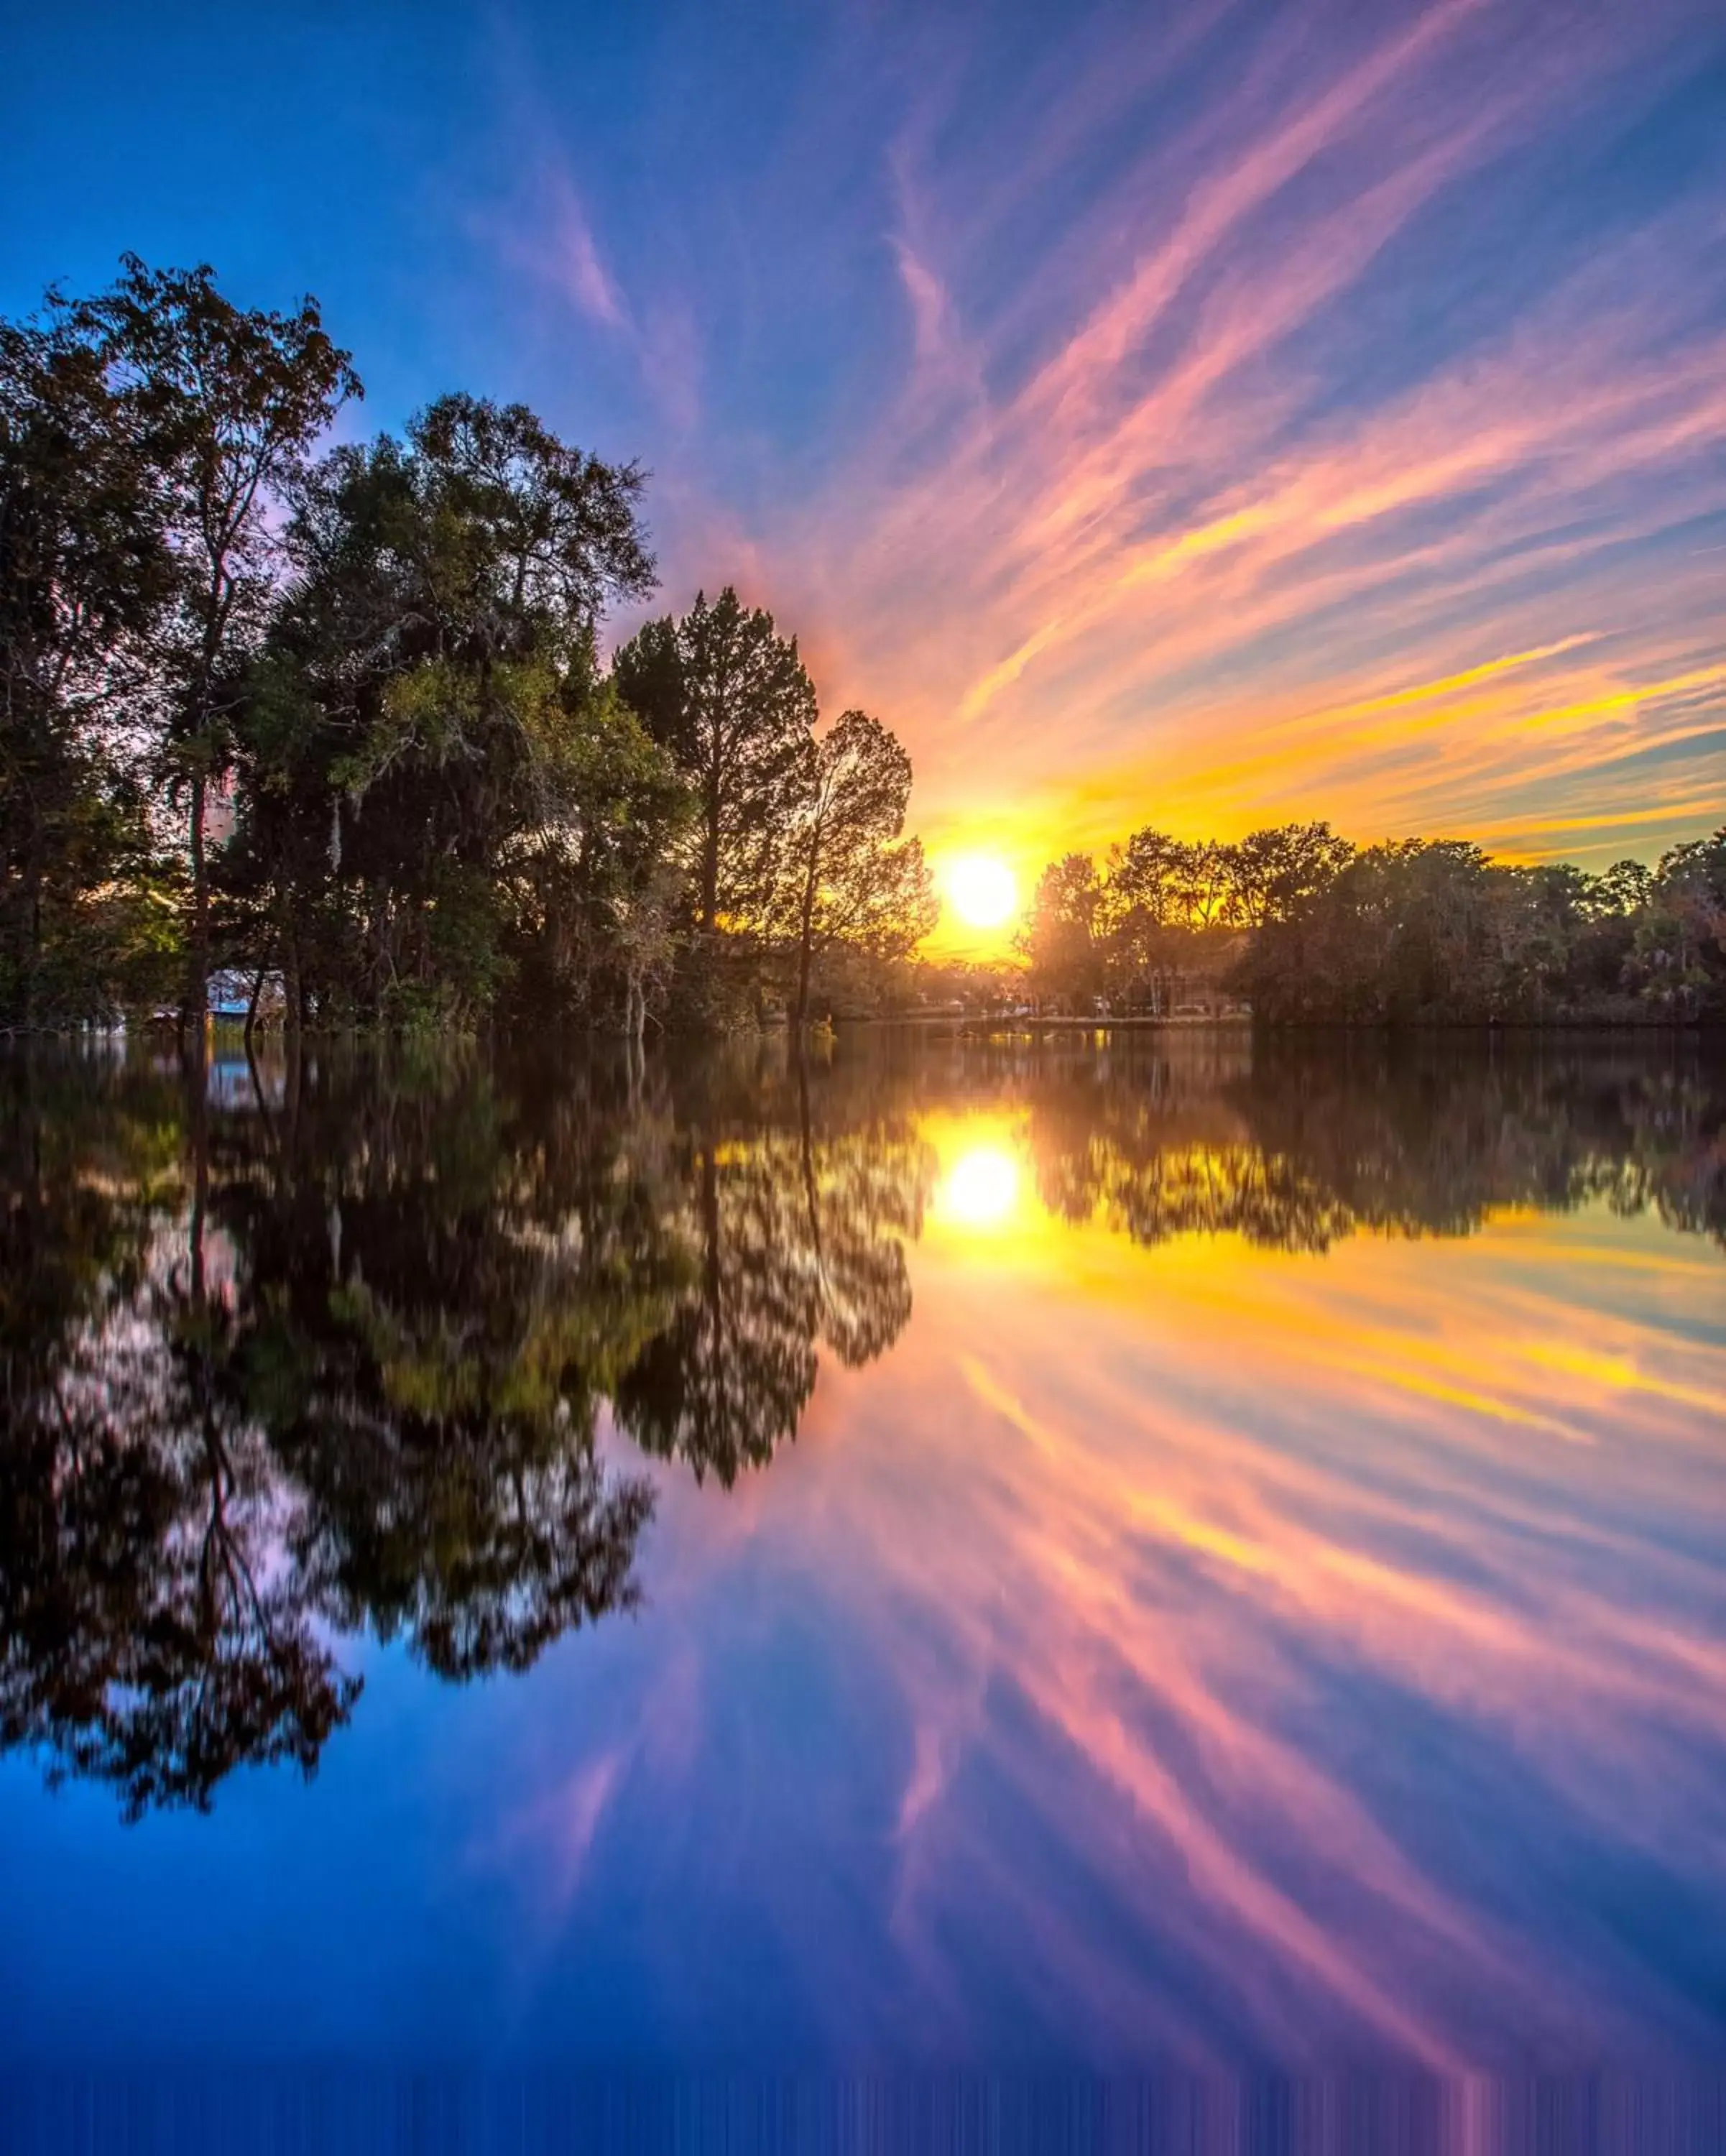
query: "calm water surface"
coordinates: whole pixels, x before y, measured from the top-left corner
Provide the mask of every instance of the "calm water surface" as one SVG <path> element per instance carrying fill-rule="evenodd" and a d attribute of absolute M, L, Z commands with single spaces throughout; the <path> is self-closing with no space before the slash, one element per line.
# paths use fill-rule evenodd
<path fill-rule="evenodd" d="M 34 1056 L 0 1065 L 0 2059 L 341 2059 L 840 2066 L 873 2062 L 1588 2064 L 1718 2056 L 1726 2007 L 1726 1084 L 1694 1043 L 1368 1045 L 921 1044 L 878 1035 L 798 1070 L 780 1047 L 628 1065 L 599 1055 L 219 1057 L 201 1092 L 146 1059 Z"/>

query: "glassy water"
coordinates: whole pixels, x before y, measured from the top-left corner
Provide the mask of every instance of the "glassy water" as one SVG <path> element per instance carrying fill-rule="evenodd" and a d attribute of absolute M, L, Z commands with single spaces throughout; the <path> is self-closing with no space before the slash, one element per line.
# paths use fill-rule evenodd
<path fill-rule="evenodd" d="M 198 1093 L 147 1060 L 37 1055 L 0 1065 L 3 1491 L 0 1491 L 0 2058 L 16 2062 L 351 2059 L 756 2066 L 1360 2063 L 1509 2067 L 1718 2057 L 1726 2010 L 1726 1083 L 1693 1042 L 1327 1045 L 938 1043 L 878 1034 L 800 1069 L 781 1046 L 654 1060 L 315 1052 L 294 1066 L 220 1056 Z"/>

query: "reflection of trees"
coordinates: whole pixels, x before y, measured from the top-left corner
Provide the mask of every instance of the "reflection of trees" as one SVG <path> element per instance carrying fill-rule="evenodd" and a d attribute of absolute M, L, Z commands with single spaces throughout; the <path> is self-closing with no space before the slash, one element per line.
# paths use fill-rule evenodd
<path fill-rule="evenodd" d="M 1344 1049 L 1106 1055 L 965 1048 L 905 1055 L 889 1042 L 823 1068 L 732 1052 L 648 1071 L 637 1058 L 492 1070 L 474 1059 L 325 1056 L 254 1085 L 228 1073 L 207 1098 L 141 1069 L 12 1060 L 0 1070 L 0 1743 L 38 1748 L 50 1770 L 109 1781 L 127 1810 L 208 1800 L 224 1775 L 243 1763 L 290 1760 L 308 1772 L 356 1702 L 340 1636 L 369 1626 L 448 1678 L 528 1666 L 561 1635 L 629 1603 L 652 1496 L 646 1478 L 607 1466 L 597 1435 L 607 1406 L 643 1446 L 725 1485 L 796 1431 L 823 1353 L 856 1367 L 887 1351 L 910 1317 L 906 1245 L 918 1234 L 934 1167 L 915 1116 L 924 1097 L 1024 1113 L 1044 1201 L 1068 1219 L 1104 1219 L 1141 1242 L 1227 1229 L 1261 1244 L 1315 1251 L 1355 1231 L 1467 1233 L 1493 1207 L 1605 1202 L 1726 1240 L 1725 1088 L 1693 1052 Z"/>
<path fill-rule="evenodd" d="M 816 1378 L 815 1338 L 786 1202 L 787 1184 L 766 1146 L 728 1147 L 710 1134 L 690 1148 L 690 1177 L 694 1188 L 689 1235 L 698 1254 L 698 1279 L 679 1300 L 668 1324 L 647 1347 L 622 1381 L 617 1400 L 619 1418 L 645 1450 L 687 1459 L 699 1477 L 709 1471 L 728 1486 L 743 1467 L 763 1463 L 794 1430 Z"/>
<path fill-rule="evenodd" d="M 631 1599 L 634 1551 L 652 1503 L 645 1481 L 606 1471 L 593 1442 L 598 1399 L 666 1314 L 665 1287 L 640 1245 L 648 1222 L 612 1147 L 569 1142 L 571 1116 L 533 1135 L 539 1173 L 528 1175 L 497 1097 L 469 1074 L 399 1086 L 364 1069 L 297 1088 L 278 1112 L 223 1118 L 198 1096 L 156 1100 L 184 1172 L 166 1182 L 159 1163 L 111 1157 L 138 1089 L 131 1075 L 110 1088 L 102 1142 L 56 1178 L 33 1167 L 44 1132 L 56 1143 L 59 1111 L 8 1121 L 7 1251 L 33 1279 L 67 1282 L 57 1306 L 7 1306 L 5 1507 L 0 1517 L 0 1607 L 6 1637 L 0 1738 L 44 1750 L 51 1771 L 114 1780 L 133 1815 L 155 1803 L 204 1803 L 238 1763 L 291 1758 L 309 1772 L 359 1689 L 336 1666 L 332 1634 L 369 1624 L 449 1676 L 526 1664 L 561 1633 Z M 88 1075 L 67 1065 L 54 1075 L 69 1116 Z"/>
<path fill-rule="evenodd" d="M 291 1759 L 310 1773 L 330 1730 L 346 1717 L 358 1684 L 338 1672 L 315 1624 L 318 1612 L 303 1580 L 279 1560 L 282 1493 L 272 1466 L 195 1375 L 204 1349 L 182 1335 L 163 1355 L 91 1336 L 16 1420 L 7 1445 L 5 1507 L 0 1535 L 0 1626 L 6 1641 L 0 1678 L 0 1742 L 45 1748 L 59 1770 L 113 1782 L 131 1816 L 156 1804 L 207 1804 L 214 1788 L 236 1764 Z M 126 1311 L 125 1330 L 149 1319 L 135 1307 Z"/>
<path fill-rule="evenodd" d="M 279 1459 L 306 1496 L 294 1553 L 335 1622 L 405 1636 L 412 1651 L 448 1677 L 527 1666 L 561 1634 L 633 1599 L 633 1551 L 652 1508 L 646 1483 L 605 1471 L 594 1449 L 598 1404 L 664 1317 L 676 1264 L 622 1130 L 577 1086 L 532 1124 L 475 1069 L 414 1095 L 362 1072 L 301 1108 L 295 1128 L 282 1126 L 265 1177 L 243 1178 L 226 1194 L 225 1214 L 250 1260 L 245 1298 L 250 1402 Z"/>
<path fill-rule="evenodd" d="M 744 1468 L 765 1463 L 795 1428 L 815 1383 L 818 1342 L 855 1368 L 890 1347 L 910 1315 L 910 1290 L 903 1243 L 918 1232 L 933 1173 L 932 1158 L 905 1116 L 894 1113 L 873 1091 L 854 1095 L 799 1063 L 789 1093 L 759 1088 L 729 1102 L 719 1086 L 701 1089 L 687 1147 L 685 1235 L 694 1254 L 691 1280 L 666 1328 L 648 1345 L 617 1392 L 618 1417 L 646 1450 L 687 1460 L 699 1478 L 710 1473 L 728 1487 Z"/>
<path fill-rule="evenodd" d="M 188 1231 L 173 1236 L 160 1225 L 164 1126 L 147 1112 L 94 1116 L 88 1088 L 63 1081 L 51 1114 L 27 1079 L 5 1097 L 6 1295 L 0 1309 L 4 1418 L 0 1448 L 0 1743 L 43 1749 L 53 1771 L 111 1782 L 131 1816 L 157 1804 L 204 1804 L 235 1764 L 291 1758 L 310 1772 L 330 1731 L 346 1717 L 358 1686 L 335 1670 L 303 1584 L 281 1560 L 285 1497 L 272 1464 L 224 1383 L 233 1332 L 229 1311 L 209 1285 L 200 1178 L 195 1177 Z"/>
<path fill-rule="evenodd" d="M 635 1599 L 634 1554 L 653 1507 L 648 1481 L 603 1464 L 597 1431 L 607 1401 L 646 1443 L 727 1481 L 792 1431 L 813 1384 L 818 1342 L 853 1363 L 883 1351 L 909 1314 L 903 1236 L 916 1232 L 930 1171 L 906 1122 L 832 1081 L 719 1064 L 677 1105 L 633 1063 L 525 1067 L 502 1081 L 475 1060 L 338 1055 L 254 1083 L 226 1073 L 216 1096 L 256 1104 L 224 1113 L 200 1089 L 62 1060 L 0 1070 L 6 1271 L 0 1290 L 4 1488 L 0 1518 L 0 1742 L 40 1749 L 50 1771 L 110 1780 L 133 1815 L 156 1804 L 204 1804 L 234 1766 L 291 1758 L 309 1774 L 360 1689 L 339 1666 L 339 1635 L 371 1627 L 448 1678 L 529 1666 L 555 1639 Z"/>
<path fill-rule="evenodd" d="M 1211 1091 L 1179 1086 L 1152 1057 L 1127 1065 L 1104 1087 L 1058 1073 L 1029 1088 L 1038 1185 L 1049 1208 L 1070 1219 L 1103 1218 L 1139 1242 L 1156 1243 L 1185 1234 L 1233 1232 L 1264 1246 L 1319 1252 L 1351 1233 L 1468 1234 L 1493 1209 L 1519 1204 L 1563 1211 L 1596 1198 L 1627 1214 L 1654 1208 L 1672 1225 L 1726 1237 L 1726 1163 L 1722 1089 L 1702 1063 L 1623 1050 L 1428 1046 L 1411 1055 L 1359 1041 L 1316 1048 L 1278 1044 L 1248 1072 Z"/>

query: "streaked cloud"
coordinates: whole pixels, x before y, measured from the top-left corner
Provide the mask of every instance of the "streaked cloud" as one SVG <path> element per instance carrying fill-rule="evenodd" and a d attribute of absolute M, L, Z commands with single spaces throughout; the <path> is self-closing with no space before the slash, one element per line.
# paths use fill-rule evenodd
<path fill-rule="evenodd" d="M 708 275 L 688 353 L 713 377 L 705 414 L 740 410 L 722 445 L 695 444 L 659 525 L 671 601 L 731 574 L 800 629 L 830 702 L 878 708 L 913 747 L 921 822 L 939 847 L 988 838 L 1027 872 L 1058 844 L 1102 844 L 1144 819 L 1227 834 L 1283 814 L 1324 814 L 1355 835 L 1474 830 L 1522 853 L 1652 851 L 1726 809 L 1726 151 L 1705 124 L 1719 23 L 1682 0 L 1631 10 L 1443 0 L 1380 11 L 1190 7 L 1159 28 L 1104 8 L 1046 43 L 959 17 L 848 18 L 807 65 L 828 100 L 831 141 L 791 124 L 701 227 Z M 794 378 L 799 423 L 771 408 Z"/>

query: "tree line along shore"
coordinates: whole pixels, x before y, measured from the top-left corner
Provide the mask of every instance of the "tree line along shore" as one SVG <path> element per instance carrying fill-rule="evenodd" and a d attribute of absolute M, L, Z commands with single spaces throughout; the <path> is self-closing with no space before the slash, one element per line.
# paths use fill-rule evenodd
<path fill-rule="evenodd" d="M 1497 863 L 1469 841 L 1401 839 L 1357 849 L 1319 822 L 1260 829 L 1237 844 L 1183 842 L 1149 827 L 1112 850 L 1105 863 L 1071 853 L 1044 870 L 1028 908 L 1017 979 L 992 983 L 995 994 L 1027 998 L 1036 1014 L 1158 1019 L 1232 1012 L 1274 1025 L 1308 1023 L 1699 1023 L 1726 1019 L 1726 829 L 1668 850 L 1653 867 L 1626 860 L 1597 875 L 1568 864 Z"/>
<path fill-rule="evenodd" d="M 646 601 L 658 581 L 642 514 L 646 474 L 566 444 L 527 408 L 458 393 L 439 397 L 397 435 L 331 441 L 362 385 L 310 298 L 284 311 L 238 306 L 208 269 L 158 270 L 128 256 L 110 288 L 85 298 L 50 290 L 35 316 L 0 324 L 0 1029 L 17 1031 L 156 1014 L 200 1038 L 213 1003 L 300 1025 L 446 1027 L 553 1019 L 639 1036 L 649 1023 L 720 1030 L 784 1018 L 966 1005 L 1160 1018 L 1226 996 L 1262 1021 L 1590 1017 L 1689 1022 L 1726 1015 L 1726 833 L 1607 872 L 1508 866 L 1457 840 L 1354 848 L 1316 823 L 1195 845 L 1146 829 L 1098 864 L 1071 854 L 1043 873 L 1009 966 L 941 966 L 916 955 L 939 911 L 930 868 L 906 825 L 912 763 L 889 726 L 856 709 L 824 721 L 795 639 L 728 587 L 602 650 L 607 612 Z"/>

